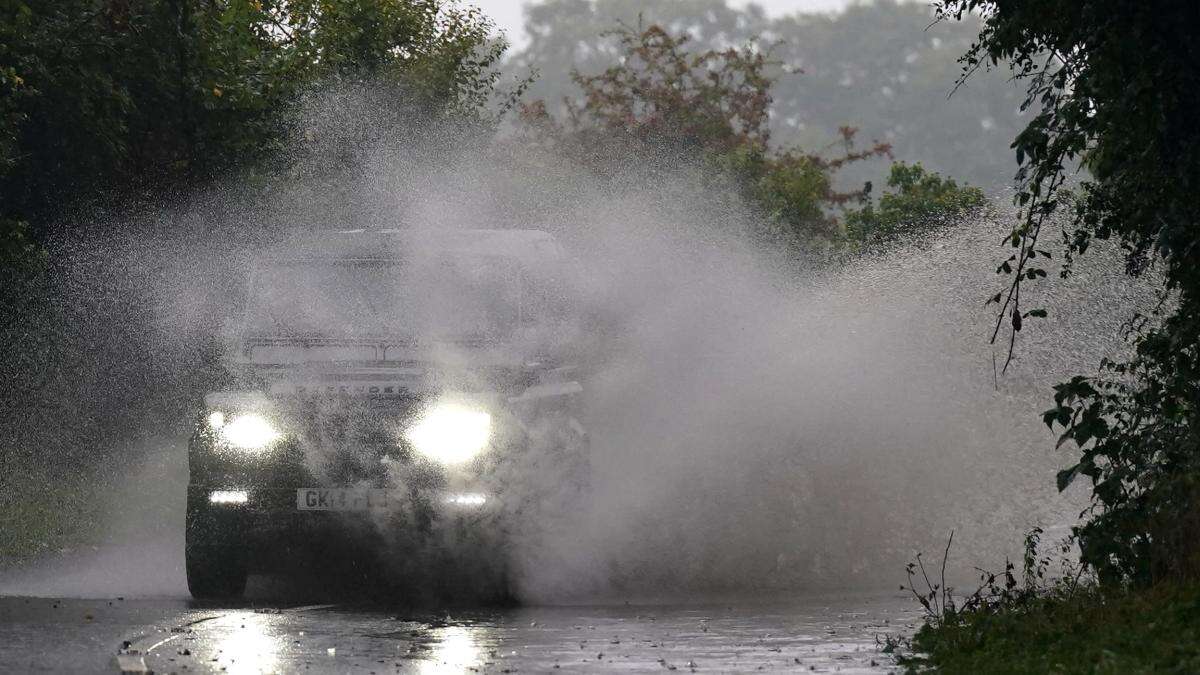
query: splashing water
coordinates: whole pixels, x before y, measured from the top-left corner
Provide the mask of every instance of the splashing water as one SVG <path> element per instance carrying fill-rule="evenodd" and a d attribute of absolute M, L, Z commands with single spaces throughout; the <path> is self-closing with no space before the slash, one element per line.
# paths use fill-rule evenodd
<path fill-rule="evenodd" d="M 175 206 L 78 231 L 60 244 L 62 304 L 75 319 L 74 381 L 47 384 L 40 396 L 51 411 L 25 420 L 20 438 L 56 438 L 30 460 L 42 469 L 86 474 L 111 491 L 98 496 L 110 540 L 133 541 L 131 559 L 113 563 L 123 581 L 93 576 L 96 588 L 45 583 L 46 567 L 27 568 L 0 589 L 81 593 L 126 590 L 143 570 L 181 565 L 168 551 L 148 560 L 135 552 L 162 523 L 182 524 L 182 491 L 130 489 L 131 484 L 181 485 L 190 410 L 198 396 L 227 382 L 218 358 L 244 294 L 244 261 L 259 245 L 296 232 L 359 226 L 452 229 L 521 226 L 551 230 L 573 255 L 578 276 L 574 292 L 586 308 L 581 340 L 594 478 L 590 508 L 515 544 L 523 596 L 543 602 L 590 595 L 892 585 L 914 551 L 939 549 L 951 529 L 956 532 L 955 572 L 993 563 L 1018 545 L 1028 527 L 1068 524 L 1081 505 L 1081 493 L 1056 494 L 1052 476 L 1066 458 L 1039 421 L 1051 384 L 1121 350 L 1120 323 L 1151 294 L 1109 270 L 1101 250 L 1070 279 L 1046 286 L 1051 320 L 1026 331 L 1010 372 L 997 379 L 989 336 L 993 318 L 982 302 L 998 282 L 991 272 L 996 237 L 1013 217 L 1004 211 L 946 225 L 936 236 L 837 264 L 807 262 L 771 249 L 749 235 L 753 213 L 686 174 L 656 177 L 653 189 L 613 188 L 565 165 L 532 162 L 517 150 L 465 144 L 436 161 L 400 130 L 368 133 L 352 112 L 371 115 L 371 98 L 338 92 L 311 102 L 301 117 L 318 139 L 295 151 L 303 178 L 268 194 L 230 183 Z M 53 430 L 48 419 L 70 419 L 82 410 L 87 424 Z M 170 223 L 171 236 L 155 235 L 154 223 Z M 167 466 L 156 476 L 130 468 Z"/>

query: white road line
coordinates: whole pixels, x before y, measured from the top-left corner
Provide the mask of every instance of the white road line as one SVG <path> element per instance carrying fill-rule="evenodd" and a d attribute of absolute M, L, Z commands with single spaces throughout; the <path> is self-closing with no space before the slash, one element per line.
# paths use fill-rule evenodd
<path fill-rule="evenodd" d="M 157 633 L 144 634 L 127 641 L 130 646 L 116 655 L 114 662 L 118 671 L 122 673 L 146 673 L 150 672 L 145 663 L 145 656 L 149 655 L 157 648 L 182 636 L 185 629 L 198 624 L 220 618 L 220 615 L 203 617 L 184 623 L 172 628 L 173 634 L 143 649 L 140 644 L 157 637 Z"/>
<path fill-rule="evenodd" d="M 183 635 L 179 633 L 170 636 L 162 640 L 147 648 L 144 653 L 148 655 L 156 649 L 167 643 L 179 638 Z"/>
<path fill-rule="evenodd" d="M 288 613 L 310 611 L 316 611 L 340 607 L 341 605 L 337 603 L 332 603 L 328 604 L 322 604 L 312 605 L 290 608 L 284 608 L 279 611 L 282 613 L 286 612 Z"/>
<path fill-rule="evenodd" d="M 122 673 L 145 673 L 152 672 L 146 667 L 145 658 L 161 647 L 181 637 L 186 629 L 199 624 L 221 618 L 230 614 L 223 614 L 203 617 L 181 624 L 172 628 L 172 634 L 144 648 L 140 645 L 158 636 L 158 632 L 140 635 L 128 641 L 130 646 L 117 655 L 114 662 L 118 671 Z M 297 613 L 311 611 L 318 611 L 336 608 L 342 605 L 336 603 L 330 603 L 278 609 L 279 613 Z M 245 609 L 231 611 L 246 611 Z"/>

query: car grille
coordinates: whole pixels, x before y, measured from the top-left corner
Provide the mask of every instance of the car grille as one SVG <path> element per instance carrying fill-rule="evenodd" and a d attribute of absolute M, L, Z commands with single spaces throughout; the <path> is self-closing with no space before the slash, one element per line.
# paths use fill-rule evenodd
<path fill-rule="evenodd" d="M 331 483 L 337 485 L 357 485 L 365 481 L 384 485 L 388 477 L 386 467 L 381 460 L 385 458 L 403 464 L 412 463 L 412 452 L 402 433 L 420 411 L 421 400 L 416 398 L 402 398 L 377 399 L 338 397 L 334 398 L 296 401 L 287 406 L 286 424 L 293 432 L 302 449 L 309 468 L 323 475 Z"/>

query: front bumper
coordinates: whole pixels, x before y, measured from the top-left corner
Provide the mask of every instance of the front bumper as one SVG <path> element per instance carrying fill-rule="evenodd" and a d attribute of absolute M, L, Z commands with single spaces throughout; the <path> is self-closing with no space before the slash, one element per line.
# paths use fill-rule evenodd
<path fill-rule="evenodd" d="M 382 551 L 408 555 L 432 543 L 471 540 L 499 554 L 505 532 L 500 505 L 492 499 L 482 504 L 454 502 L 446 499 L 454 493 L 404 494 L 389 503 L 388 507 L 359 510 L 301 510 L 297 503 L 297 487 L 243 487 L 188 485 L 187 532 L 188 546 L 227 550 L 241 558 L 252 571 L 282 570 L 292 567 L 326 566 L 340 559 L 353 564 L 367 560 Z M 225 499 L 213 500 L 214 492 Z"/>

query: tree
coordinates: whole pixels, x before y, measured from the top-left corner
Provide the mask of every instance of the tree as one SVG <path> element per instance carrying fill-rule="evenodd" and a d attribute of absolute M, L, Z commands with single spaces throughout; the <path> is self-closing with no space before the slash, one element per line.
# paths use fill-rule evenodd
<path fill-rule="evenodd" d="M 566 114 L 559 104 L 565 98 L 580 103 L 582 94 L 571 78 L 571 72 L 597 73 L 616 63 L 622 51 L 618 36 L 608 30 L 617 24 L 658 24 L 672 35 L 687 35 L 690 51 L 725 50 L 731 45 L 752 45 L 772 55 L 764 73 L 772 80 L 772 113 L 768 123 L 775 144 L 815 149 L 841 141 L 840 127 L 857 127 L 859 140 L 877 139 L 891 144 L 896 158 L 990 189 L 1010 185 L 1012 153 L 1008 143 L 1023 123 L 1018 111 L 1022 92 L 1001 73 L 979 73 L 960 94 L 949 97 L 958 68 L 956 56 L 969 47 L 980 26 L 974 17 L 965 16 L 961 24 L 945 22 L 930 26 L 933 17 L 926 3 L 886 0 L 852 4 L 838 13 L 804 13 L 770 18 L 756 4 L 734 7 L 723 0 L 545 0 L 527 5 L 526 18 L 527 46 L 505 58 L 504 69 L 514 75 L 535 74 L 528 95 L 546 101 L 552 115 Z M 888 170 L 875 162 L 846 166 L 838 181 L 845 186 L 886 180 Z"/>
<path fill-rule="evenodd" d="M 685 35 L 674 35 L 658 25 L 637 29 L 623 27 L 613 31 L 623 55 L 619 62 L 594 75 L 574 74 L 574 79 L 582 92 L 582 103 L 566 101 L 566 124 L 557 123 L 541 100 L 524 106 L 522 117 L 535 143 L 547 145 L 603 172 L 645 166 L 660 169 L 696 165 L 716 180 L 731 178 L 743 196 L 765 216 L 763 233 L 802 243 L 841 244 L 845 236 L 833 211 L 867 200 L 870 186 L 844 192 L 834 187 L 834 173 L 849 164 L 890 154 L 890 146 L 881 142 L 859 151 L 853 147 L 854 128 L 842 128 L 843 151 L 832 158 L 788 148 L 775 150 L 770 144 L 769 112 L 772 100 L 767 54 L 753 46 L 689 52 Z"/>
<path fill-rule="evenodd" d="M 1060 228 L 1068 259 L 1063 274 L 1071 273 L 1070 259 L 1087 251 L 1093 239 L 1113 239 L 1122 246 L 1126 273 L 1139 276 L 1154 268 L 1161 280 L 1162 302 L 1149 316 L 1135 316 L 1130 328 L 1135 354 L 1125 362 L 1103 362 L 1098 376 L 1078 376 L 1055 388 L 1055 406 L 1043 416 L 1048 427 L 1062 429 L 1059 445 L 1069 442 L 1080 448 L 1080 461 L 1057 476 L 1060 490 L 1082 475 L 1091 481 L 1093 503 L 1076 530 L 1083 561 L 1109 583 L 1146 583 L 1174 576 L 1200 576 L 1200 542 L 1194 534 L 1200 522 L 1200 241 L 1195 194 L 1200 181 L 1200 130 L 1194 120 L 1200 105 L 1200 66 L 1194 37 L 1200 33 L 1200 10 L 1186 0 L 1155 0 L 1133 4 L 1116 0 L 941 0 L 936 8 L 940 20 L 982 16 L 980 38 L 963 56 L 964 76 L 1006 61 L 1027 87 L 1024 107 L 1034 115 L 1015 139 L 1022 216 L 1008 239 L 1013 252 L 998 271 L 1012 278 L 1007 290 L 991 298 L 1000 308 L 996 330 L 1008 326 L 1011 347 L 1026 318 L 1045 314 L 1028 306 L 1027 282 L 1046 276 L 1038 261 L 1049 256 L 1041 241 Z M 1073 170 L 1082 166 L 1091 173 L 1075 191 L 1064 189 Z"/>
<path fill-rule="evenodd" d="M 30 221 L 36 237 L 70 203 L 102 198 L 119 203 L 134 195 L 188 189 L 229 171 L 246 169 L 275 154 L 291 129 L 290 111 L 298 96 L 324 83 L 361 79 L 396 88 L 391 103 L 411 116 L 480 115 L 494 94 L 503 42 L 490 40 L 492 25 L 479 11 L 438 0 L 230 0 L 218 3 L 195 0 L 150 0 L 132 3 L 109 0 L 67 0 L 49 3 L 2 0 L 0 4 L 0 190 L 5 196 L 0 215 Z"/>
<path fill-rule="evenodd" d="M 985 199 L 982 191 L 976 187 L 960 186 L 952 179 L 946 179 L 927 171 L 919 164 L 909 165 L 899 162 L 892 165 L 886 186 L 894 189 L 880 197 L 878 207 L 870 203 L 863 208 L 847 215 L 847 229 L 852 240 L 867 243 L 889 240 L 905 234 L 911 234 L 983 206 Z"/>

